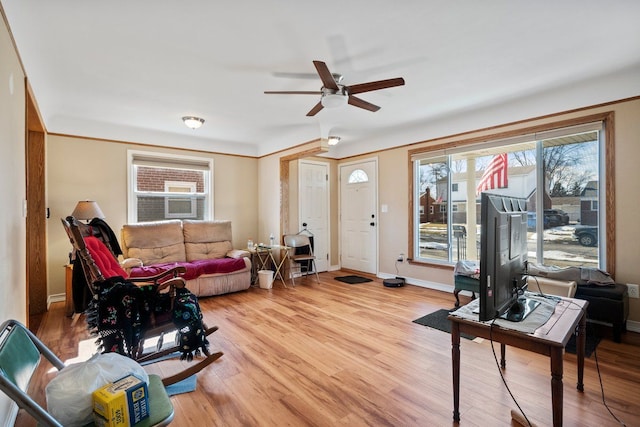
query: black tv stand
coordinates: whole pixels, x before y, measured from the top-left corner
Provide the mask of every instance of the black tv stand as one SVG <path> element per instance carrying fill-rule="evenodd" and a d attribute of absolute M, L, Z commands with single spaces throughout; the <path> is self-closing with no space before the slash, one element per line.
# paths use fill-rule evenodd
<path fill-rule="evenodd" d="M 524 297 L 519 297 L 513 305 L 500 317 L 512 322 L 519 322 L 523 320 L 541 303 L 537 300 Z"/>

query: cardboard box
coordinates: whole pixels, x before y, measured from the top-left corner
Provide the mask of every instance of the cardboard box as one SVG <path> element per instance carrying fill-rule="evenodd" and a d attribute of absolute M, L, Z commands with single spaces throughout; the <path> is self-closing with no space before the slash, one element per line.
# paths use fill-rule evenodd
<path fill-rule="evenodd" d="M 130 375 L 119 380 L 104 386 L 93 392 L 93 407 L 95 421 L 97 425 L 105 427 L 126 427 L 131 426 L 149 416 L 148 393 L 147 383 L 132 375 Z"/>

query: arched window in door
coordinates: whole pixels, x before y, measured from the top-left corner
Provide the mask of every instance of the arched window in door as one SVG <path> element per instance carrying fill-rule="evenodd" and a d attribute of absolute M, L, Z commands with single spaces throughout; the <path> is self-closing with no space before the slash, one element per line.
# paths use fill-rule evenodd
<path fill-rule="evenodd" d="M 367 174 L 364 170 L 360 169 L 355 169 L 357 170 L 352 171 L 350 175 L 349 174 L 348 183 L 350 184 L 368 182 L 369 178 Z"/>

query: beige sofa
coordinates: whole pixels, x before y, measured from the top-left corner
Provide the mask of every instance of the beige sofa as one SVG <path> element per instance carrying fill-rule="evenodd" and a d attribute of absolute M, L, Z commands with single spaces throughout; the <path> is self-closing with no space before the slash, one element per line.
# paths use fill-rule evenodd
<path fill-rule="evenodd" d="M 189 290 L 199 296 L 207 296 L 218 295 L 248 289 L 251 284 L 251 263 L 249 251 L 232 249 L 231 221 L 167 220 L 163 221 L 124 225 L 121 231 L 121 243 L 124 259 L 123 266 L 131 277 L 151 275 L 175 265 L 185 265 L 187 272 L 184 277 Z"/>

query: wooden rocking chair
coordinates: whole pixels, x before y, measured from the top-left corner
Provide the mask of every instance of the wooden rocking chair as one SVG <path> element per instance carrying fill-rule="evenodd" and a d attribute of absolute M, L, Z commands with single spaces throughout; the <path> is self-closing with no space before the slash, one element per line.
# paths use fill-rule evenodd
<path fill-rule="evenodd" d="M 155 298 L 159 301 L 164 301 L 163 305 L 173 306 L 173 301 L 177 289 L 185 288 L 185 281 L 180 277 L 187 270 L 180 265 L 156 275 L 147 277 L 129 277 L 125 270 L 120 266 L 115 256 L 104 242 L 97 238 L 89 225 L 78 222 L 73 216 L 61 220 L 63 225 L 82 267 L 89 288 L 93 297 L 93 303 L 97 303 L 102 290 L 105 284 L 112 280 L 121 280 L 145 289 L 144 298 Z M 132 347 L 127 349 L 127 355 L 140 363 L 146 363 L 169 356 L 182 350 L 180 344 L 163 349 L 163 338 L 166 333 L 178 331 L 171 318 L 170 312 L 156 312 L 150 310 L 148 319 L 142 328 L 139 340 Z M 222 352 L 208 354 L 207 349 L 203 346 L 205 357 L 177 374 L 161 379 L 164 385 L 170 385 L 180 381 L 198 372 L 222 356 Z M 144 352 L 144 340 L 157 337 L 158 341 L 155 350 Z M 217 330 L 216 326 L 209 328 L 204 325 L 204 337 L 208 336 Z M 91 329 L 95 329 L 96 320 L 88 317 L 87 321 Z M 152 301 L 144 301 L 145 306 L 154 305 Z M 101 335 L 101 340 L 106 337 Z"/>

